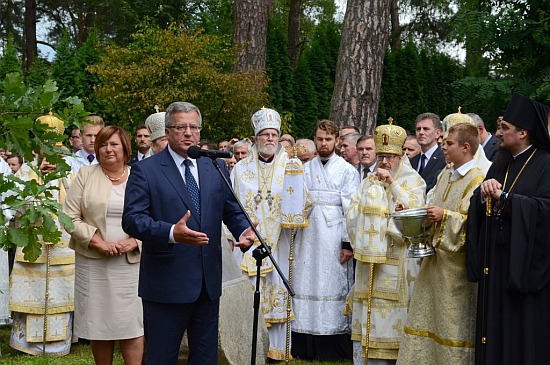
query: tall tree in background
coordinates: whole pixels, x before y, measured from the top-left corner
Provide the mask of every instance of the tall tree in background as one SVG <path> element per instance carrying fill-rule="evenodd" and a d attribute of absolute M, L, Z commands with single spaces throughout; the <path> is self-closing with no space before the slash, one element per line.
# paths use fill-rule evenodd
<path fill-rule="evenodd" d="M 234 0 L 233 46 L 240 50 L 237 57 L 237 61 L 234 66 L 234 72 L 244 71 L 255 70 L 265 71 L 266 67 L 267 43 L 267 27 L 269 15 L 273 4 L 271 0 Z"/>
<path fill-rule="evenodd" d="M 388 28 L 390 0 L 348 0 L 344 21 L 336 74 L 336 80 L 331 102 L 330 119 L 342 125 L 349 124 L 358 126 L 362 133 L 370 134 L 376 124 L 385 51 L 388 40 Z"/>
<path fill-rule="evenodd" d="M 24 25 L 25 33 L 25 43 L 24 62 L 25 70 L 29 71 L 35 58 L 37 54 L 36 29 L 37 16 L 36 13 L 36 0 L 25 0 L 25 8 Z"/>
<path fill-rule="evenodd" d="M 301 34 L 301 23 L 303 0 L 290 0 L 290 5 L 288 19 L 288 52 L 290 61 L 293 68 L 296 68 L 300 54 Z"/>

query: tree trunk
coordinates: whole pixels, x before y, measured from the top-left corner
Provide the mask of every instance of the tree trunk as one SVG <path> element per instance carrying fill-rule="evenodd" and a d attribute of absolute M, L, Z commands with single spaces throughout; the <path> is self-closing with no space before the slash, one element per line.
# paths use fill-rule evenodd
<path fill-rule="evenodd" d="M 32 65 L 32 63 L 37 54 L 36 29 L 36 0 L 25 0 L 24 30 L 25 36 L 24 67 L 26 71 L 29 71 Z"/>
<path fill-rule="evenodd" d="M 234 69 L 235 72 L 254 70 L 265 71 L 266 67 L 267 43 L 267 30 L 268 16 L 271 5 L 271 1 L 261 0 L 235 0 L 234 5 L 233 45 L 240 49 Z"/>
<path fill-rule="evenodd" d="M 357 125 L 363 134 L 371 134 L 376 123 L 384 58 L 386 47 L 388 41 L 390 0 L 348 0 L 342 31 L 342 37 L 339 52 L 334 89 L 331 101 L 330 119 L 341 125 Z"/>
<path fill-rule="evenodd" d="M 401 44 L 401 36 L 402 30 L 399 21 L 399 10 L 397 0 L 390 0 L 390 11 L 391 27 L 390 46 L 392 50 L 398 50 Z"/>
<path fill-rule="evenodd" d="M 290 6 L 288 22 L 288 53 L 292 68 L 296 68 L 298 61 L 300 53 L 300 43 L 301 27 L 300 20 L 301 22 L 303 0 L 290 0 Z"/>

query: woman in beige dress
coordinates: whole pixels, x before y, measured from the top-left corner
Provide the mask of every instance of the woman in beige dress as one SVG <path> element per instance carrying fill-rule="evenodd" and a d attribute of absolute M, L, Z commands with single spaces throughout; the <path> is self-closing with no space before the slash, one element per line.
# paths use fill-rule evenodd
<path fill-rule="evenodd" d="M 64 210 L 72 219 L 74 226 L 69 232 L 72 236 L 69 245 L 76 252 L 75 295 L 75 317 L 74 332 L 78 337 L 90 340 L 95 363 L 99 365 L 112 364 L 115 341 L 120 341 L 120 348 L 125 364 L 141 364 L 144 345 L 143 315 L 141 302 L 137 294 L 139 272 L 140 242 L 124 233 L 121 224 L 126 183 L 129 172 L 128 164 L 131 153 L 129 136 L 121 127 L 107 126 L 100 130 L 95 140 L 95 151 L 99 164 L 81 167 L 71 186 L 64 205 Z"/>

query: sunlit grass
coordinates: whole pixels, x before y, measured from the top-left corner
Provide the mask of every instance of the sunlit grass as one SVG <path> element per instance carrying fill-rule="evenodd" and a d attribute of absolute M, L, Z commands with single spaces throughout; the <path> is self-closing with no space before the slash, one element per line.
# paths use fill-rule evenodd
<path fill-rule="evenodd" d="M 70 354 L 61 357 L 45 356 L 33 356 L 24 354 L 14 349 L 9 346 L 10 326 L 0 326 L 0 348 L 2 355 L 0 358 L 0 365 L 94 365 L 93 357 L 89 345 L 83 344 L 73 344 Z M 353 361 L 343 362 L 312 362 L 306 361 L 294 360 L 289 363 L 295 365 L 351 365 Z M 123 365 L 124 363 L 117 347 L 115 356 L 114 365 Z M 279 363 L 284 365 L 285 362 Z"/>

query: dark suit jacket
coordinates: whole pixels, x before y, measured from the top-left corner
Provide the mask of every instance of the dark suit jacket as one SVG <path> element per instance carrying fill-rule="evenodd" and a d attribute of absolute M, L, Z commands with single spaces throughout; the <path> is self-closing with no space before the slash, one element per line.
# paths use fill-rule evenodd
<path fill-rule="evenodd" d="M 495 161 L 494 160 L 499 150 L 500 140 L 497 136 L 491 135 L 491 137 L 487 143 L 483 148 L 486 156 L 488 160 L 493 161 Z"/>
<path fill-rule="evenodd" d="M 132 236 L 143 241 L 138 294 L 145 300 L 162 303 L 191 303 L 197 300 L 201 291 L 203 277 L 208 294 L 211 299 L 218 299 L 221 294 L 222 264 L 221 235 L 221 224 L 223 220 L 234 236 L 238 237 L 249 225 L 234 198 L 210 160 L 206 158 L 197 158 L 201 204 L 200 222 L 177 165 L 167 149 L 134 165 L 127 183 L 122 223 L 123 229 Z M 191 210 L 191 216 L 187 222 L 189 229 L 206 233 L 209 238 L 209 245 L 198 246 L 184 243 L 169 244 L 169 235 L 171 227 L 183 217 L 187 210 Z M 218 160 L 226 177 L 229 178 L 226 166 L 222 160 Z"/>
<path fill-rule="evenodd" d="M 130 157 L 130 160 L 128 164 L 131 166 L 132 165 L 137 162 L 138 162 L 138 160 L 137 153 L 132 153 Z"/>
<path fill-rule="evenodd" d="M 441 171 L 446 165 L 445 158 L 443 152 L 439 146 L 434 152 L 431 157 L 427 162 L 425 167 L 421 174 L 420 174 L 426 183 L 426 192 L 427 192 L 434 187 L 436 183 L 437 177 Z M 420 161 L 421 154 L 418 154 L 411 159 L 410 162 L 413 168 L 416 170 Z"/>

